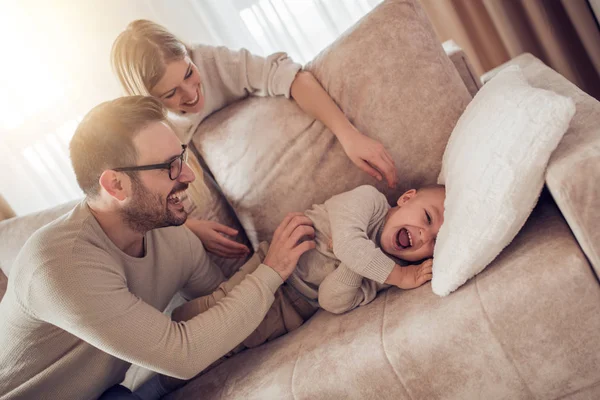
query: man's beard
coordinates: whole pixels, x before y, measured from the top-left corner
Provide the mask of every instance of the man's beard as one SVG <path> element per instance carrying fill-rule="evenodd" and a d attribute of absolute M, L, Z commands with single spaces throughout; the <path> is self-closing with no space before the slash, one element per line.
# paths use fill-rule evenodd
<path fill-rule="evenodd" d="M 122 215 L 124 220 L 132 230 L 142 233 L 159 228 L 171 226 L 179 226 L 186 222 L 187 214 L 185 210 L 181 216 L 177 216 L 169 209 L 168 200 L 162 200 L 160 194 L 151 193 L 136 177 L 132 177 L 133 198 L 130 204 L 122 210 Z M 187 189 L 188 184 L 180 184 L 175 187 L 169 195 L 183 189 Z"/>

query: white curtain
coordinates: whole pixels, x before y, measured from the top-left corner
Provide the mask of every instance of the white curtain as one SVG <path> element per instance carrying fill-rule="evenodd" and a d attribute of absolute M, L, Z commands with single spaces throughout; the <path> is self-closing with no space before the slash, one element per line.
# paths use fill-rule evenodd
<path fill-rule="evenodd" d="M 121 90 L 111 71 L 109 56 L 113 40 L 131 20 L 143 18 L 153 20 L 164 25 L 187 42 L 227 46 L 235 49 L 244 47 L 257 54 L 266 55 L 276 51 L 285 51 L 298 62 L 305 63 L 382 0 L 95 0 L 85 1 L 63 0 L 8 0 L 0 4 L 0 43 L 3 55 L 0 65 L 0 191 L 18 215 L 47 208 L 82 196 L 72 172 L 68 155 L 68 144 L 76 126 L 86 112 L 98 103 L 120 96 Z"/>

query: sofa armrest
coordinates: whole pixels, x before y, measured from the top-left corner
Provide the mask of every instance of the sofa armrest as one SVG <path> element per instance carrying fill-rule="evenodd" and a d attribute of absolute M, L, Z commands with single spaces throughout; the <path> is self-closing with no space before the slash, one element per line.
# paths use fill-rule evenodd
<path fill-rule="evenodd" d="M 0 222 L 0 236 L 2 239 L 2 246 L 0 246 L 0 269 L 6 276 L 10 276 L 10 270 L 19 252 L 25 243 L 34 232 L 38 229 L 74 208 L 80 200 L 77 200 L 59 205 L 49 209 L 26 215 L 14 217 Z"/>
<path fill-rule="evenodd" d="M 10 206 L 6 201 L 2 195 L 0 195 L 0 221 L 11 218 L 15 217 L 15 213 L 14 212 Z"/>
<path fill-rule="evenodd" d="M 525 53 L 487 73 L 482 77 L 482 81 L 487 82 L 500 70 L 510 65 L 520 66 L 531 85 L 549 90 L 571 98 L 575 101 L 577 109 L 567 132 L 550 159 L 546 173 L 546 184 L 579 243 L 594 269 L 598 278 L 600 274 L 600 203 L 600 102 L 588 95 L 561 75 L 547 66 L 541 61 L 529 53 Z"/>
<path fill-rule="evenodd" d="M 7 289 L 8 279 L 6 275 L 0 270 L 0 301 L 1 301 L 5 294 Z"/>
<path fill-rule="evenodd" d="M 470 94 L 474 97 L 481 86 L 481 82 L 476 73 L 466 54 L 461 47 L 459 47 L 452 39 L 442 43 L 444 50 L 454 65 Z"/>

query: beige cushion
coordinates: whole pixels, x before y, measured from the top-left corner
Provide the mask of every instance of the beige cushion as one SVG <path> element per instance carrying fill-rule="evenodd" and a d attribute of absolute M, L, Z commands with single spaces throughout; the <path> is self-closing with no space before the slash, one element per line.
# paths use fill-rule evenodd
<path fill-rule="evenodd" d="M 432 288 L 435 294 L 444 296 L 453 291 L 488 265 L 516 235 L 527 219 L 537 201 L 544 183 L 545 170 L 550 156 L 563 136 L 575 111 L 573 100 L 550 91 L 532 87 L 528 84 L 520 68 L 514 66 L 502 71 L 479 91 L 459 120 L 451 136 L 444 154 L 439 183 L 446 184 L 445 218 L 438 235 L 434 253 Z"/>
<path fill-rule="evenodd" d="M 546 198 L 536 209 L 528 222 L 515 239 L 488 268 L 449 297 L 441 298 L 432 293 L 429 285 L 412 290 L 391 289 L 379 295 L 373 303 L 340 316 L 321 311 L 298 330 L 258 348 L 243 352 L 169 396 L 169 400 L 194 398 L 200 392 L 204 399 L 521 399 L 556 399 L 594 386 L 599 381 L 600 353 L 600 315 L 597 311 L 600 300 L 600 291 L 586 260 L 556 207 Z M 596 386 L 587 398 L 600 398 L 600 386 Z"/>
<path fill-rule="evenodd" d="M 457 71 L 446 55 L 417 0 L 391 0 L 383 3 L 319 55 L 306 68 L 312 72 L 359 130 L 380 140 L 395 158 L 400 184 L 396 190 L 390 190 L 382 184 L 376 185 L 393 202 L 407 188 L 435 182 L 440 169 L 442 154 L 449 135 L 458 118 L 471 98 Z M 315 203 L 321 203 L 333 195 L 375 181 L 352 164 L 335 138 L 323 125 L 304 114 L 293 101 L 282 98 L 250 98 L 228 107 L 202 122 L 193 140 L 238 216 L 254 247 L 262 240 L 268 240 L 287 212 L 305 210 Z"/>
<path fill-rule="evenodd" d="M 600 274 L 600 204 L 600 103 L 530 54 L 523 54 L 495 71 L 486 75 L 488 80 L 497 72 L 508 65 L 520 65 L 530 84 L 536 87 L 547 89 L 571 98 L 575 101 L 577 111 L 571 122 L 570 127 L 550 159 L 546 175 L 546 184 L 583 250 L 599 277 Z"/>
<path fill-rule="evenodd" d="M 197 178 L 188 188 L 187 192 L 189 201 L 185 204 L 190 216 L 197 219 L 215 221 L 238 230 L 238 236 L 232 239 L 250 247 L 250 243 L 235 214 L 227 202 L 214 179 L 202 164 L 195 154 L 195 150 L 192 142 L 187 164 L 192 168 Z M 226 277 L 233 275 L 245 262 L 250 257 L 238 258 L 224 258 L 214 254 L 208 253 L 210 259 L 222 270 Z"/>

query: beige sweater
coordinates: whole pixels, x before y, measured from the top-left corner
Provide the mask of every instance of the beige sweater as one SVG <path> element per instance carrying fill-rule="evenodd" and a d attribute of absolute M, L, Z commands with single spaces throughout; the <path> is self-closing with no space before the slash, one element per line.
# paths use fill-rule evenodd
<path fill-rule="evenodd" d="M 183 227 L 157 229 L 146 234 L 145 241 L 146 256 L 139 258 L 131 257 L 119 250 L 106 235 L 83 201 L 71 212 L 39 230 L 29 239 L 14 264 L 6 296 L 0 305 L 0 398 L 94 399 L 106 389 L 122 381 L 130 364 L 134 363 L 164 374 L 187 379 L 192 377 L 243 340 L 259 325 L 274 299 L 273 294 L 282 283 L 280 276 L 269 267 L 262 265 L 242 282 L 227 298 L 211 309 L 187 322 L 177 324 L 162 312 L 178 290 L 187 298 L 210 294 L 224 279 L 220 270 L 209 262 L 202 245 L 195 235 Z"/>

